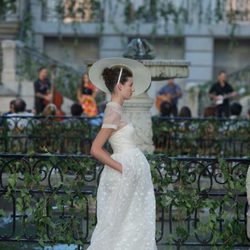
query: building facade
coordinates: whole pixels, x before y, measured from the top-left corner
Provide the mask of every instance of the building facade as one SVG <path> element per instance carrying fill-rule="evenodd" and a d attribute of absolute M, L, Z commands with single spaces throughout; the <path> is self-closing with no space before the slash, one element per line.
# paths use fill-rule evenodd
<path fill-rule="evenodd" d="M 250 52 L 249 46 L 250 42 L 250 0 L 190 0 L 160 1 L 140 0 L 132 1 L 126 5 L 114 0 L 102 0 L 98 1 L 84 0 L 70 1 L 50 0 L 42 1 L 32 0 L 31 5 L 33 20 L 34 44 L 42 51 L 52 57 L 78 67 L 87 59 L 96 59 L 106 57 L 122 56 L 129 40 L 134 37 L 143 37 L 149 39 L 156 49 L 156 58 L 167 59 L 184 59 L 191 62 L 189 81 L 201 83 L 207 81 L 212 80 L 220 69 L 224 69 L 231 73 L 244 67 L 249 64 Z M 61 5 L 61 12 L 57 11 Z"/>
<path fill-rule="evenodd" d="M 22 39 L 26 33 L 26 41 L 31 47 L 35 47 L 41 52 L 52 58 L 83 72 L 87 64 L 101 58 L 122 56 L 128 43 L 132 38 L 139 37 L 146 38 L 154 46 L 157 59 L 183 59 L 191 62 L 189 78 L 178 81 L 184 88 L 188 82 L 193 86 L 215 80 L 218 72 L 223 69 L 230 73 L 241 70 L 250 65 L 250 0 L 138 0 L 132 1 L 97 0 L 16 0 L 16 12 L 6 13 L 5 21 L 20 21 L 20 34 L 18 39 Z M 153 98 L 158 90 L 166 82 L 152 86 L 149 93 Z M 186 103 L 188 99 L 182 98 L 182 104 Z"/>

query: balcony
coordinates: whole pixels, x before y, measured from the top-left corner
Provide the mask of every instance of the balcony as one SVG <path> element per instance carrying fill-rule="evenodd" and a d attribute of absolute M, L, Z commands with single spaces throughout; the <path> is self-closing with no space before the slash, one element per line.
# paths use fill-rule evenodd
<path fill-rule="evenodd" d="M 70 1 L 72 0 L 55 1 L 47 0 L 42 2 L 42 20 L 48 22 L 56 22 L 61 21 L 66 24 L 69 23 L 95 23 L 100 21 L 102 17 L 102 13 L 100 8 L 101 6 L 99 1 L 84 0 Z"/>

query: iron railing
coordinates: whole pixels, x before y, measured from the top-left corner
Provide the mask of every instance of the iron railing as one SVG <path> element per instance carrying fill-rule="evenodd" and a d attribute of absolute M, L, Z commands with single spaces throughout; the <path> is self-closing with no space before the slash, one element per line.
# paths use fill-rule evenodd
<path fill-rule="evenodd" d="M 170 156 L 195 156 L 242 157 L 250 156 L 250 120 L 227 119 L 175 118 L 153 117 L 153 140 L 156 153 L 165 153 Z M 0 121 L 0 152 L 17 153 L 28 153 L 33 152 L 42 153 L 49 152 L 51 153 L 88 154 L 93 140 L 100 127 L 102 120 L 101 116 L 93 118 L 79 117 L 44 117 L 40 116 L 32 117 L 13 117 L 3 116 Z"/>
<path fill-rule="evenodd" d="M 0 241 L 5 242 L 9 241 L 38 242 L 47 245 L 63 242 L 68 244 L 73 243 L 80 248 L 89 243 L 92 231 L 96 221 L 96 204 L 95 197 L 99 179 L 103 168 L 102 165 L 89 156 L 83 155 L 79 156 L 73 155 L 22 155 L 0 154 L 0 161 Z M 247 170 L 250 163 L 250 159 L 232 158 L 228 159 L 204 158 L 169 158 L 165 155 L 147 155 L 150 165 L 155 190 L 157 206 L 157 226 L 156 237 L 158 245 L 172 245 L 178 248 L 185 245 L 200 246 L 225 246 L 229 247 L 238 246 L 249 246 L 249 241 L 246 236 L 246 220 L 247 202 L 245 188 L 245 182 Z"/>
<path fill-rule="evenodd" d="M 202 118 L 176 118 L 158 117 L 153 117 L 153 139 L 156 152 L 163 152 L 171 156 L 199 156 L 240 157 L 245 157 L 250 155 L 250 135 L 249 131 L 250 127 L 250 120 L 242 119 L 224 119 L 212 118 L 208 119 Z"/>
<path fill-rule="evenodd" d="M 52 117 L 32 116 L 20 116 L 12 117 L 4 116 L 1 118 L 0 135 L 0 152 L 17 153 L 33 153 L 31 152 L 43 153 L 47 152 L 54 153 L 61 153 L 88 154 L 90 149 L 91 143 L 95 136 L 99 128 L 99 126 L 102 120 L 101 116 L 93 118 L 79 117 L 71 117 L 67 116 L 61 117 L 50 116 Z"/>

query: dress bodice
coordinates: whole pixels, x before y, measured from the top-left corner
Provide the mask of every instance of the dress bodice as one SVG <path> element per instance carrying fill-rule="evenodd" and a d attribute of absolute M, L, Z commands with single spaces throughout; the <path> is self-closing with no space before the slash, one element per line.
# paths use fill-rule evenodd
<path fill-rule="evenodd" d="M 133 149 L 137 147 L 135 142 L 134 139 L 134 128 L 132 124 L 130 123 L 129 123 L 122 128 L 114 132 L 109 139 L 109 142 L 113 150 L 113 153 L 120 153 L 128 150 Z"/>
<path fill-rule="evenodd" d="M 109 143 L 110 143 L 114 153 L 123 152 L 126 150 L 133 149 L 131 148 L 136 148 L 136 144 L 134 140 L 134 128 L 124 113 L 121 105 L 115 102 L 109 102 L 106 106 L 105 112 L 104 113 L 104 117 L 103 121 L 102 128 L 111 128 L 114 130 L 111 135 L 109 139 Z"/>

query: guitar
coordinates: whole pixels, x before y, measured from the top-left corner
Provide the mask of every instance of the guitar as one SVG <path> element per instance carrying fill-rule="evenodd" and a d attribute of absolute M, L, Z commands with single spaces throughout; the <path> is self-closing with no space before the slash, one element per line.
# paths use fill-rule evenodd
<path fill-rule="evenodd" d="M 155 105 L 158 110 L 159 112 L 160 110 L 161 104 L 166 101 L 167 102 L 171 103 L 173 98 L 171 94 L 167 93 L 166 94 L 157 96 L 155 101 Z"/>
<path fill-rule="evenodd" d="M 224 100 L 230 98 L 231 96 L 232 98 L 231 93 L 223 95 L 218 95 L 214 101 L 214 102 L 216 106 L 219 105 L 223 104 L 223 102 Z M 243 87 L 242 87 L 239 89 L 240 90 L 235 93 L 238 95 L 242 95 L 246 93 L 246 89 Z"/>

